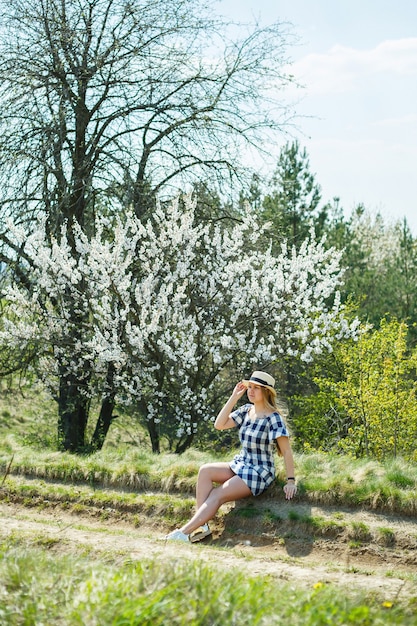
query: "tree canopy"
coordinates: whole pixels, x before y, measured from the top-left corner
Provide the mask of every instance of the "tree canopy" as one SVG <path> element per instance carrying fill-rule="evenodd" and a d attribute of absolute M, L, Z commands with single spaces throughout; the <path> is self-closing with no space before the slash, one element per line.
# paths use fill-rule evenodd
<path fill-rule="evenodd" d="M 1 29 L 0 46 L 0 175 L 2 194 L 1 211 L 28 220 L 36 212 L 47 213 L 51 232 L 58 233 L 63 220 L 75 220 L 85 229 L 98 212 L 129 206 L 141 217 L 152 204 L 149 198 L 164 191 L 172 194 L 172 186 L 183 189 L 185 182 L 211 177 L 224 182 L 243 172 L 245 148 L 267 149 L 267 136 L 283 129 L 289 113 L 281 91 L 291 79 L 284 71 L 289 33 L 279 22 L 266 28 L 253 27 L 251 31 L 232 37 L 227 24 L 212 12 L 210 4 L 196 0 L 3 0 L 0 4 Z"/>
<path fill-rule="evenodd" d="M 382 454 L 394 448 L 350 446 L 346 413 L 357 426 L 356 405 L 337 415 L 346 385 L 348 399 L 356 397 L 355 380 L 340 365 L 355 355 L 372 371 L 373 342 L 400 347 L 403 369 L 385 367 L 386 386 L 397 371 L 406 392 L 414 390 L 415 362 L 412 349 L 416 334 L 416 242 L 406 223 L 389 225 L 359 204 L 348 218 L 338 200 L 323 205 L 320 186 L 311 170 L 307 151 L 296 141 L 285 143 L 269 180 L 245 166 L 251 150 L 271 156 L 292 113 L 284 98 L 286 85 L 293 80 L 286 72 L 291 33 L 285 24 L 241 28 L 227 23 L 214 12 L 212 2 L 195 0 L 0 0 L 0 234 L 2 374 L 31 367 L 48 385 L 58 403 L 58 428 L 61 445 L 67 450 L 83 450 L 92 399 L 101 400 L 92 447 L 102 446 L 118 402 L 124 404 L 148 429 L 155 452 L 164 436 L 178 452 L 187 447 L 236 372 L 270 365 L 291 397 L 310 394 L 325 432 L 328 416 L 336 420 L 347 451 Z M 372 339 L 346 348 L 334 342 L 356 333 L 356 323 L 342 312 L 352 304 L 362 319 L 373 324 Z M 199 205 L 172 199 L 176 189 L 195 188 Z M 387 313 L 403 321 L 396 344 L 394 330 L 384 320 Z M 334 382 L 330 396 L 317 384 L 324 374 Z M 226 188 L 241 196 L 239 206 L 223 194 Z M 384 422 L 372 406 L 376 429 Z M 311 419 L 304 423 L 318 441 Z M 399 396 L 388 397 L 386 406 L 392 407 Z M 309 362 L 319 359 L 314 375 Z M 297 428 L 308 439 L 307 428 Z"/>
<path fill-rule="evenodd" d="M 0 0 L 0 258 L 8 273 L 30 296 L 39 288 L 34 282 L 34 262 L 12 238 L 5 219 L 9 217 L 24 228 L 27 237 L 36 232 L 38 216 L 44 216 L 45 234 L 52 248 L 64 241 L 69 267 L 76 268 L 82 254 L 77 248 L 78 236 L 94 237 L 98 217 L 108 218 L 112 230 L 113 218 L 129 209 L 141 220 L 146 220 L 158 194 L 172 194 L 172 188 L 204 177 L 226 182 L 243 173 L 245 149 L 266 149 L 266 137 L 283 129 L 288 113 L 281 90 L 292 79 L 284 73 L 288 33 L 280 23 L 231 35 L 228 24 L 213 12 L 211 3 L 198 0 L 33 0 Z M 88 389 L 93 382 L 94 370 L 87 361 L 70 371 L 65 353 L 55 347 L 59 380 L 57 393 L 62 439 L 66 447 L 76 449 L 82 444 L 89 411 Z M 73 345 L 83 344 L 90 313 L 85 302 L 89 288 L 83 275 L 77 284 L 66 290 L 55 316 L 64 310 Z M 108 424 L 114 406 L 113 373 L 111 365 L 106 374 L 107 390 L 102 407 Z M 59 302 L 52 298 L 49 303 L 53 308 Z M 34 359 L 32 350 L 24 358 Z"/>
<path fill-rule="evenodd" d="M 65 233 L 50 246 L 44 220 L 29 238 L 23 228 L 10 227 L 17 246 L 22 248 L 34 267 L 34 291 L 30 294 L 16 284 L 4 294 L 11 305 L 0 338 L 5 345 L 26 349 L 35 344 L 43 358 L 36 365 L 54 395 L 58 395 L 62 379 L 76 378 L 83 383 L 83 397 L 88 399 L 100 393 L 112 401 L 122 402 L 141 418 L 150 433 L 154 451 L 159 451 L 161 435 L 167 437 L 180 453 L 190 445 L 199 427 L 212 418 L 221 392 L 225 393 L 231 377 L 239 377 L 257 366 L 274 366 L 282 375 L 284 356 L 308 361 L 331 349 L 335 338 L 356 336 L 356 322 L 347 323 L 337 292 L 341 277 L 340 253 L 325 248 L 313 239 L 305 241 L 298 252 L 283 245 L 280 255 L 274 256 L 269 248 L 260 252 L 256 244 L 263 231 L 250 213 L 228 230 L 221 224 L 200 224 L 195 219 L 195 206 L 188 197 L 183 207 L 178 200 L 167 207 L 160 206 L 145 225 L 133 213 L 118 220 L 109 239 L 109 231 L 103 218 L 97 218 L 94 237 L 88 237 L 78 225 L 72 237 L 79 256 L 75 260 Z M 60 434 L 68 449 L 73 444 L 72 421 L 66 430 L 63 420 Z M 101 444 L 108 424 L 103 419 L 94 436 L 93 445 Z M 78 446 L 84 445 L 84 433 L 78 432 Z"/>

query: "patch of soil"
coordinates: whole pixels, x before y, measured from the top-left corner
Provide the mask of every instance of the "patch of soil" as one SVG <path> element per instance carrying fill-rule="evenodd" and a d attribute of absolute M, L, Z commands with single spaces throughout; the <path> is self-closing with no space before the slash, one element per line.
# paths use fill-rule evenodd
<path fill-rule="evenodd" d="M 249 575 L 266 575 L 284 580 L 295 586 L 310 587 L 318 583 L 341 586 L 349 589 L 362 588 L 380 595 L 383 600 L 395 601 L 399 598 L 415 596 L 417 555 L 417 524 L 411 519 L 374 512 L 318 506 L 302 503 L 273 503 L 269 501 L 257 502 L 256 508 L 250 498 L 235 505 L 225 506 L 212 525 L 213 536 L 197 544 L 164 541 L 167 528 L 158 528 L 158 519 L 149 518 L 139 526 L 135 525 L 130 517 L 108 511 L 107 519 L 97 520 L 97 511 L 68 512 L 56 506 L 42 510 L 17 503 L 0 503 L 0 537 L 4 539 L 16 535 L 62 553 L 87 548 L 96 551 L 103 551 L 117 558 L 140 559 L 144 558 L 197 559 L 217 567 L 247 571 Z"/>

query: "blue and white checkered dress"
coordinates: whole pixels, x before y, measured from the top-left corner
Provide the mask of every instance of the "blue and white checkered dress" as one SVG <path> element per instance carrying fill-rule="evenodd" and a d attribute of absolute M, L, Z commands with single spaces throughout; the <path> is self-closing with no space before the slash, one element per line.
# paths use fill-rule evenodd
<path fill-rule="evenodd" d="M 263 418 L 250 419 L 249 414 L 252 404 L 246 404 L 230 414 L 239 429 L 239 436 L 242 447 L 241 452 L 229 463 L 231 470 L 246 483 L 254 496 L 260 495 L 273 481 L 275 477 L 275 468 L 273 456 L 274 446 L 274 440 L 281 436 L 289 436 L 287 429 L 279 413 L 275 412 Z"/>

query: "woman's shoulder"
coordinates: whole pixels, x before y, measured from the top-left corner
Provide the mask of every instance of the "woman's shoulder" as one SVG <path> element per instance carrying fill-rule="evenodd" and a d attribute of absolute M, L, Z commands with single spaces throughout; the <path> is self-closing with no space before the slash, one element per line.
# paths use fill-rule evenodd
<path fill-rule="evenodd" d="M 272 423 L 276 423 L 285 424 L 284 419 L 280 412 L 277 410 L 275 411 L 269 415 L 270 420 Z"/>
<path fill-rule="evenodd" d="M 232 411 L 230 415 L 231 418 L 235 423 L 238 427 L 241 427 L 246 421 L 250 408 L 253 405 L 249 404 L 245 404 Z"/>
<path fill-rule="evenodd" d="M 246 415 L 250 410 L 253 405 L 249 403 L 248 403 L 239 407 L 232 412 L 232 417 L 235 416 L 240 416 L 242 417 Z"/>
<path fill-rule="evenodd" d="M 253 406 L 251 403 L 247 403 L 237 408 L 236 411 L 238 411 L 242 414 L 244 413 L 248 413 Z"/>

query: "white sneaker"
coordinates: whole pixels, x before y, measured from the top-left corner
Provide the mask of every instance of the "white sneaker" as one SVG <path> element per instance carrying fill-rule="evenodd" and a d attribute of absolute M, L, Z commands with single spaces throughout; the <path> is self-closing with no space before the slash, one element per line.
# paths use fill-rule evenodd
<path fill-rule="evenodd" d="M 190 536 L 177 529 L 165 536 L 165 540 L 172 540 L 176 541 L 189 542 L 190 540 Z"/>
<path fill-rule="evenodd" d="M 197 542 L 211 535 L 212 534 L 208 524 L 208 522 L 197 529 L 192 533 L 191 532 L 190 541 L 193 542 Z"/>

